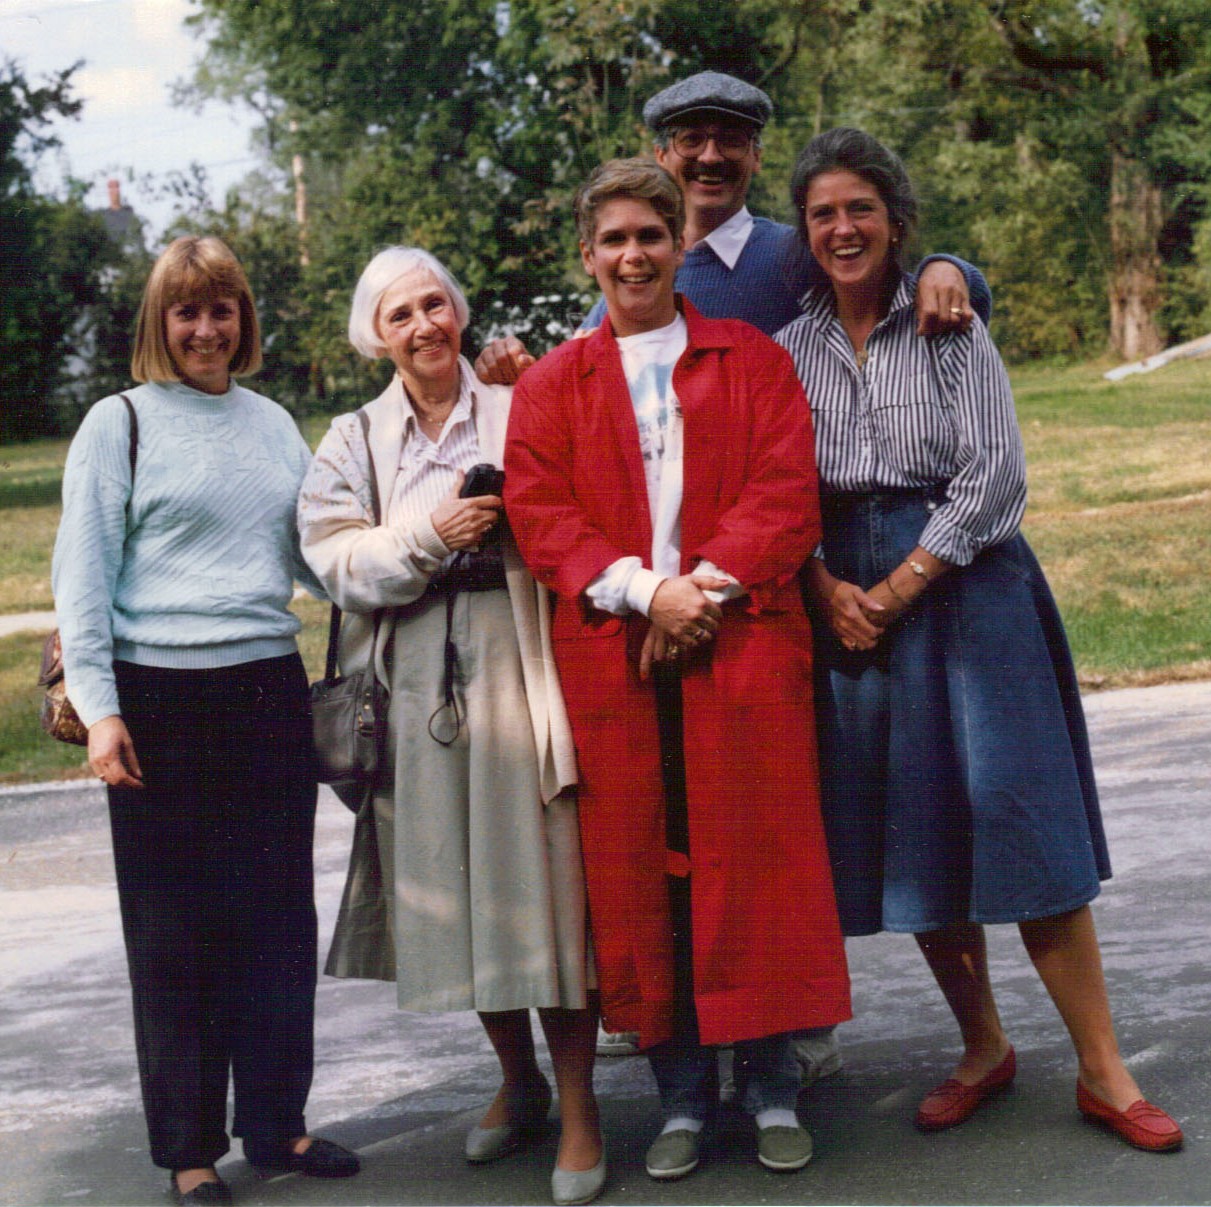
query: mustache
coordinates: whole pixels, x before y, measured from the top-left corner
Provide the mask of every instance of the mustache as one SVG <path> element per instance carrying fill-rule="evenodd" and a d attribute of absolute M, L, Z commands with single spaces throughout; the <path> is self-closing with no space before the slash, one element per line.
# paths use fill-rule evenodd
<path fill-rule="evenodd" d="M 734 161 L 724 160 L 705 165 L 696 160 L 685 165 L 682 172 L 688 180 L 698 180 L 704 178 L 714 181 L 720 181 L 726 183 L 731 183 L 739 180 L 741 173 L 740 165 Z"/>

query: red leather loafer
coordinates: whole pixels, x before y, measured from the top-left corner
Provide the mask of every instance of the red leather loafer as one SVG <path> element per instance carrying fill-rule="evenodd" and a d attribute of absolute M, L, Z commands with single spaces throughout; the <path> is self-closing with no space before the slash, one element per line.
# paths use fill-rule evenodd
<path fill-rule="evenodd" d="M 1184 1138 L 1181 1128 L 1166 1112 L 1143 1099 L 1137 1101 L 1121 1112 L 1094 1095 L 1078 1079 L 1077 1086 L 1077 1105 L 1082 1115 L 1088 1120 L 1102 1124 L 1133 1146 L 1148 1151 L 1171 1151 L 1180 1148 Z"/>
<path fill-rule="evenodd" d="M 934 1089 L 921 1101 L 914 1122 L 920 1129 L 928 1132 L 948 1129 L 965 1121 L 986 1099 L 1012 1082 L 1016 1072 L 1016 1057 L 1012 1047 L 1002 1062 L 975 1085 L 966 1085 L 951 1077 Z"/>

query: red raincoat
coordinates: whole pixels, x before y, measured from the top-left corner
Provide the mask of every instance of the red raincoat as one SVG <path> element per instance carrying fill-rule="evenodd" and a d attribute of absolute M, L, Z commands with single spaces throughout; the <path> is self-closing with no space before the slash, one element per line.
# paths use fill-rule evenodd
<path fill-rule="evenodd" d="M 653 686 L 638 679 L 638 655 L 649 621 L 639 614 L 621 618 L 592 608 L 581 592 L 596 575 L 620 557 L 638 555 L 650 568 L 652 529 L 636 421 L 609 320 L 594 335 L 559 346 L 525 373 L 515 389 L 505 455 L 505 506 L 521 553 L 536 577 L 557 592 L 553 644 L 577 747 L 582 842 L 605 1023 L 610 1030 L 639 1031 L 643 1047 L 668 1039 L 672 1029 L 673 957 L 666 873 L 691 874 L 694 983 L 701 1042 L 722 1044 L 850 1018 L 849 985 L 820 814 L 813 716 L 810 633 L 794 576 L 821 536 L 810 412 L 788 356 L 768 338 L 741 321 L 704 319 L 680 296 L 689 341 L 672 383 L 684 415 L 683 573 L 705 558 L 735 576 L 749 591 L 745 599 L 726 605 L 718 636 L 682 661 L 690 861 L 666 852 L 658 730 Z"/>

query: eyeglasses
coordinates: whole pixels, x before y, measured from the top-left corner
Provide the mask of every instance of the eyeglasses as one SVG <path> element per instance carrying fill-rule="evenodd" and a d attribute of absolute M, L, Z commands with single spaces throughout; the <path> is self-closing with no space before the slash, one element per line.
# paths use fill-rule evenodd
<path fill-rule="evenodd" d="M 735 161 L 743 158 L 751 149 L 755 136 L 753 132 L 734 127 L 712 128 L 701 128 L 691 127 L 674 130 L 669 141 L 676 152 L 683 158 L 696 158 L 704 152 L 708 142 L 713 141 L 719 154 L 724 158 Z"/>

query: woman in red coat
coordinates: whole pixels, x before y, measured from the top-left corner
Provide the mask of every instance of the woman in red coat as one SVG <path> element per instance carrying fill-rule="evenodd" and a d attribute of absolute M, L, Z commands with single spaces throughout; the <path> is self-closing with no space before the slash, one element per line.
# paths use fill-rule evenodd
<path fill-rule="evenodd" d="M 810 415 L 789 358 L 747 323 L 703 319 L 673 288 L 684 221 L 681 194 L 671 177 L 647 160 L 622 160 L 598 167 L 576 197 L 583 263 L 605 294 L 609 318 L 593 335 L 563 344 L 527 372 L 516 387 L 506 449 L 506 509 L 523 556 L 536 577 L 557 592 L 553 643 L 578 750 L 582 839 L 604 1015 L 610 1030 L 638 1031 L 660 1088 L 667 1126 L 647 1153 L 647 1171 L 655 1178 L 681 1177 L 697 1165 L 699 1133 L 715 1099 L 713 1045 L 734 1043 L 748 1111 L 757 1118 L 759 1159 L 770 1169 L 800 1169 L 811 1155 L 810 1139 L 793 1113 L 800 1079 L 786 1033 L 838 1023 L 850 1016 L 848 981 L 818 805 L 811 685 L 811 639 L 794 577 L 820 536 Z"/>

